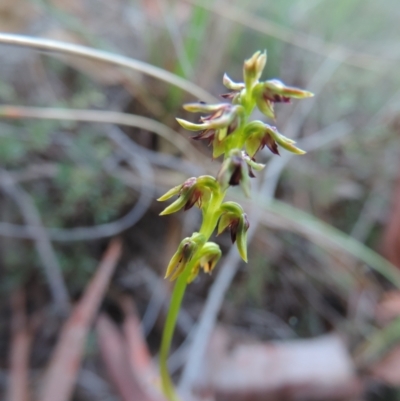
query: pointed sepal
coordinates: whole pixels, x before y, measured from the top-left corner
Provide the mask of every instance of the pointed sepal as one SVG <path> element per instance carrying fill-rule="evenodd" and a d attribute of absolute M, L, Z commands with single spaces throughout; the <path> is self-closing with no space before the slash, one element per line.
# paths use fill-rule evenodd
<path fill-rule="evenodd" d="M 260 78 L 267 61 L 267 55 L 265 50 L 262 54 L 261 51 L 257 51 L 252 57 L 244 62 L 244 67 L 243 71 L 245 84 L 248 91 L 250 91 Z"/>
<path fill-rule="evenodd" d="M 225 73 L 223 77 L 223 85 L 227 88 L 233 91 L 241 91 L 245 87 L 244 83 L 237 83 L 235 82 Z"/>

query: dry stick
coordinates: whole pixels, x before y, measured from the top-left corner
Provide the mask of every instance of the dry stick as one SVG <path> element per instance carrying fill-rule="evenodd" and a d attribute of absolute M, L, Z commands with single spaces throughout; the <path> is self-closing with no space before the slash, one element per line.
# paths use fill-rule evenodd
<path fill-rule="evenodd" d="M 16 289 L 11 297 L 11 308 L 12 314 L 11 321 L 12 331 L 11 350 L 9 384 L 7 397 L 7 401 L 30 401 L 29 390 L 29 355 L 31 346 L 32 336 L 29 332 L 25 307 L 25 293 L 20 289 Z"/>
<path fill-rule="evenodd" d="M 166 125 L 155 120 L 142 116 L 119 112 L 103 110 L 92 110 L 30 107 L 10 105 L 0 105 L 0 117 L 10 119 L 44 119 L 101 123 L 114 124 L 139 128 L 153 132 L 167 140 L 188 157 L 188 158 L 203 161 L 204 155 L 191 144 L 188 139 L 181 137 L 177 132 Z"/>
<path fill-rule="evenodd" d="M 105 51 L 98 50 L 83 46 L 52 40 L 42 38 L 38 38 L 20 35 L 0 33 L 0 43 L 31 48 L 43 52 L 51 52 L 68 54 L 108 63 L 135 70 L 154 77 L 176 86 L 197 98 L 209 102 L 216 102 L 216 98 L 203 89 L 192 83 L 178 76 L 163 69 L 144 62 L 127 57 L 110 53 Z"/>
<path fill-rule="evenodd" d="M 66 401 L 70 400 L 76 381 L 88 332 L 116 266 L 121 254 L 121 241 L 114 238 L 108 247 L 96 271 L 96 273 L 88 285 L 82 298 L 75 307 L 70 317 L 63 327 L 57 344 L 44 377 L 40 392 L 40 401 Z"/>
<path fill-rule="evenodd" d="M 52 297 L 58 310 L 65 313 L 69 310 L 69 295 L 61 273 L 61 268 L 58 262 L 56 255 L 46 231 L 43 227 L 40 215 L 31 197 L 18 185 L 13 181 L 9 173 L 4 170 L 0 170 L 0 185 L 2 190 L 13 199 L 20 210 L 26 224 L 31 227 L 30 232 L 35 243 L 36 248 L 43 265 L 45 275 L 51 291 Z"/>

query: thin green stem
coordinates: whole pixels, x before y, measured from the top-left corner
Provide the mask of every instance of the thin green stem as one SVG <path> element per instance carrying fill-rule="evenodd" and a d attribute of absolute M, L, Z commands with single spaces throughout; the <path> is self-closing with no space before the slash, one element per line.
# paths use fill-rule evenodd
<path fill-rule="evenodd" d="M 178 316 L 181 305 L 186 288 L 188 279 L 196 262 L 201 249 L 199 248 L 185 268 L 183 272 L 178 278 L 174 287 L 165 324 L 162 339 L 160 353 L 160 371 L 162 382 L 162 386 L 164 394 L 170 401 L 179 401 L 179 398 L 175 391 L 168 369 L 167 362 Z M 207 241 L 212 234 L 217 224 L 220 213 L 219 210 L 225 196 L 225 191 L 218 191 L 213 197 L 203 215 L 203 221 L 199 234 L 203 234 Z"/>
<path fill-rule="evenodd" d="M 196 256 L 199 251 L 198 250 L 186 267 L 183 273 L 178 277 L 172 295 L 166 320 L 163 333 L 160 354 L 160 369 L 163 391 L 166 397 L 171 401 L 179 401 L 179 398 L 176 393 L 171 379 L 169 373 L 167 363 L 168 357 L 170 350 L 172 339 L 175 329 L 177 319 L 183 298 L 187 285 L 187 280 L 196 260 Z"/>

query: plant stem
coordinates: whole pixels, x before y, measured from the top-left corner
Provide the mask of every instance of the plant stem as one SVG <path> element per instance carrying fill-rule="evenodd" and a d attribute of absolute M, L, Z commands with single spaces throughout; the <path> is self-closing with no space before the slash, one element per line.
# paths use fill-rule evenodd
<path fill-rule="evenodd" d="M 180 401 L 173 384 L 168 369 L 167 362 L 178 316 L 181 305 L 186 288 L 188 279 L 196 262 L 201 249 L 200 247 L 194 255 L 184 270 L 179 276 L 174 287 L 163 332 L 159 359 L 160 363 L 160 371 L 162 383 L 162 388 L 165 396 L 171 401 Z M 225 196 L 225 191 L 218 191 L 212 199 L 203 216 L 203 222 L 199 233 L 204 235 L 207 241 L 212 234 L 218 221 L 219 215 L 219 210 Z"/>
<path fill-rule="evenodd" d="M 186 267 L 183 273 L 178 278 L 174 287 L 163 332 L 160 353 L 160 369 L 162 384 L 162 388 L 165 395 L 170 401 L 180 401 L 176 393 L 171 379 L 169 373 L 167 363 L 169 353 L 178 315 L 186 288 L 189 275 L 190 274 L 196 260 L 196 256 L 199 251 L 198 250 Z"/>

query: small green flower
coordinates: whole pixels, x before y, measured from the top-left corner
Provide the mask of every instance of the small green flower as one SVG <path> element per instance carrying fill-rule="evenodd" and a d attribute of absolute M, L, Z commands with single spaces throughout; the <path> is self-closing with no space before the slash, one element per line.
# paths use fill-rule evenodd
<path fill-rule="evenodd" d="M 238 149 L 233 149 L 224 161 L 218 174 L 217 178 L 223 189 L 225 189 L 229 186 L 235 186 L 240 185 L 246 196 L 250 197 L 250 178 L 254 178 L 255 176 L 252 169 L 258 171 L 266 167 L 263 164 L 257 163 L 244 152 Z"/>
<path fill-rule="evenodd" d="M 230 152 L 228 157 L 224 161 L 222 165 L 218 174 L 217 178 L 222 188 L 225 189 L 229 186 L 235 186 L 240 185 L 246 195 L 246 196 L 250 196 L 250 183 L 249 179 L 251 174 L 248 166 L 243 157 L 242 151 L 238 149 L 235 149 Z"/>
<path fill-rule="evenodd" d="M 310 92 L 293 87 L 287 86 L 281 81 L 274 79 L 275 80 L 270 80 L 256 84 L 252 93 L 256 101 L 257 106 L 261 112 L 271 119 L 275 119 L 274 107 L 274 103 L 290 103 L 290 98 L 301 99 L 315 96 Z"/>
<path fill-rule="evenodd" d="M 214 130 L 220 140 L 234 131 L 238 125 L 240 117 L 242 113 L 242 107 L 238 105 L 234 105 L 222 103 L 214 105 L 210 105 L 199 103 L 187 104 L 183 107 L 190 112 L 211 112 L 213 114 L 200 118 L 200 124 L 195 124 L 182 119 L 177 118 L 178 123 L 184 128 L 188 130 L 195 131 Z M 199 136 L 195 139 L 201 139 Z"/>
<path fill-rule="evenodd" d="M 277 131 L 276 127 L 271 126 L 260 121 L 253 121 L 246 126 L 245 133 L 246 139 L 245 144 L 245 148 L 248 155 L 253 158 L 258 151 L 266 146 L 269 148 L 272 153 L 279 155 L 278 144 L 290 152 L 297 154 L 304 154 L 305 152 L 293 145 L 296 142 L 284 136 Z"/>
<path fill-rule="evenodd" d="M 249 224 L 247 216 L 243 211 L 242 207 L 238 204 L 234 202 L 226 202 L 220 206 L 221 214 L 218 225 L 217 234 L 218 236 L 220 234 L 228 228 L 230 229 L 232 243 L 236 243 L 239 253 L 243 260 L 247 263 L 247 231 L 249 227 Z"/>
<path fill-rule="evenodd" d="M 191 177 L 182 184 L 175 187 L 159 198 L 158 201 L 165 201 L 178 194 L 178 199 L 161 212 L 160 215 L 166 215 L 174 213 L 183 208 L 185 211 L 196 205 L 201 209 L 203 205 L 209 201 L 213 193 L 219 190 L 219 185 L 215 178 L 211 176 L 200 176 L 199 178 Z"/>
<path fill-rule="evenodd" d="M 177 250 L 171 259 L 169 263 L 166 271 L 165 278 L 169 278 L 173 282 L 184 270 L 187 265 L 191 260 L 194 255 L 199 248 L 203 246 L 205 242 L 205 236 L 199 233 L 195 233 L 190 237 L 188 237 L 182 240 Z"/>
<path fill-rule="evenodd" d="M 195 265 L 192 270 L 191 274 L 188 279 L 189 283 L 193 281 L 198 275 L 201 267 L 205 273 L 211 274 L 215 267 L 221 257 L 222 253 L 219 246 L 212 242 L 206 242 L 203 246 L 199 252 L 198 259 Z"/>

